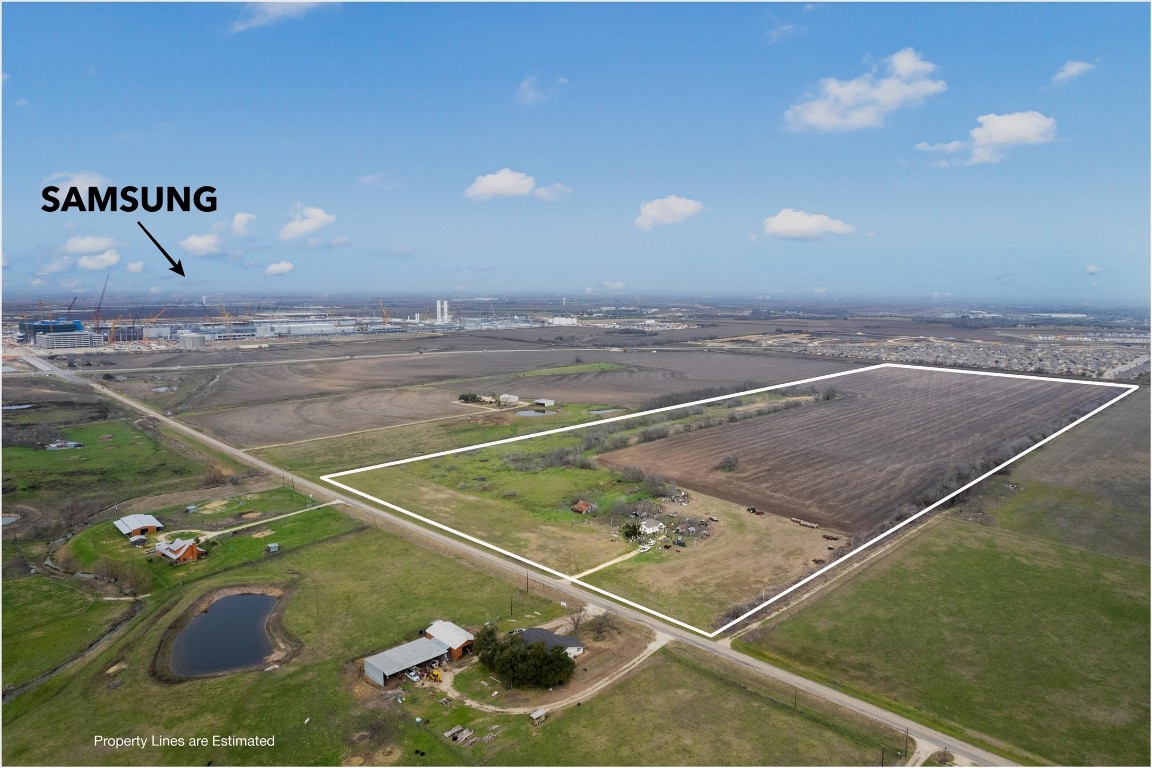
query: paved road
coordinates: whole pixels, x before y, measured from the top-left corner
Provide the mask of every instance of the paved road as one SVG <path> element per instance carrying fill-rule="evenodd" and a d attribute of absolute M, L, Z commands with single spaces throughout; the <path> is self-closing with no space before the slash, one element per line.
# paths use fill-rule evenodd
<path fill-rule="evenodd" d="M 964 763 L 975 765 L 1016 765 L 1004 758 L 839 691 L 740 653 L 714 640 L 709 640 L 593 593 L 589 593 L 565 580 L 534 574 L 535 580 L 561 593 L 614 612 L 685 643 L 722 657 L 753 673 L 785 683 L 811 696 L 823 699 L 901 731 L 906 731 L 919 743 L 944 746 Z M 335 492 L 334 488 L 295 475 L 157 412 L 98 383 L 58 368 L 26 352 L 22 357 L 38 369 L 72 382 L 90 386 L 102 394 L 150 417 L 241 462 L 293 482 L 296 489 L 342 501 L 350 507 L 386 522 L 390 527 L 428 539 L 518 576 L 525 574 L 523 566 L 367 503 L 357 497 Z"/>

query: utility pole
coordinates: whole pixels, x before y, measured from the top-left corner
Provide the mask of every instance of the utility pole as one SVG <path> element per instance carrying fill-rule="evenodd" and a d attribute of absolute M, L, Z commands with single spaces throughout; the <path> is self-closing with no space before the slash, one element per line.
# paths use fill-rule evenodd
<path fill-rule="evenodd" d="M 882 768 L 885 764 L 885 749 L 886 749 L 883 745 L 882 747 L 880 765 Z"/>
<path fill-rule="evenodd" d="M 904 756 L 906 757 L 908 756 L 909 742 L 909 730 L 906 726 L 906 738 L 905 743 Z"/>

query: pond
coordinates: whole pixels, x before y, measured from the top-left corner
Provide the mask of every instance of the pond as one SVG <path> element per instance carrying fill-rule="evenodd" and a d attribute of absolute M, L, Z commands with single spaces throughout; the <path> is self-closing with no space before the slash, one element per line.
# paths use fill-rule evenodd
<path fill-rule="evenodd" d="M 223 597 L 192 618 L 173 641 L 169 663 L 170 670 L 177 675 L 191 677 L 225 672 L 260 665 L 272 652 L 274 647 L 267 628 L 268 619 L 278 601 L 278 597 L 262 594 L 237 594 Z"/>
<path fill-rule="evenodd" d="M 19 520 L 21 516 L 14 514 L 5 514 L 0 517 L 0 524 L 7 525 L 15 522 Z"/>
<path fill-rule="evenodd" d="M 625 409 L 619 408 L 612 408 L 610 409 L 606 409 L 592 410 L 588 411 L 589 414 L 598 415 L 608 414 L 613 413 L 621 412 Z"/>
<path fill-rule="evenodd" d="M 536 410 L 523 410 L 515 412 L 517 416 L 538 416 L 553 415 L 558 412 L 554 410 L 546 410 L 542 411 Z"/>

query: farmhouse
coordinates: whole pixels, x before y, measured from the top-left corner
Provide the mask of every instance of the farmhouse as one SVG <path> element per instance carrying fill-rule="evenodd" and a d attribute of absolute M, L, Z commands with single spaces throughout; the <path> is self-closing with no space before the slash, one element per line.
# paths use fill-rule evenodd
<path fill-rule="evenodd" d="M 512 394 L 501 394 L 498 399 L 499 404 L 502 406 L 507 406 L 519 404 L 519 396 Z"/>
<path fill-rule="evenodd" d="M 154 516 L 142 514 L 132 514 L 114 521 L 116 528 L 123 534 L 130 537 L 139 536 L 148 533 L 155 533 L 164 527 Z"/>
<path fill-rule="evenodd" d="M 640 530 L 642 535 L 654 535 L 663 532 L 666 528 L 665 524 L 662 522 L 654 520 L 643 520 L 640 524 Z"/>
<path fill-rule="evenodd" d="M 584 652 L 585 648 L 578 638 L 570 636 L 561 636 L 542 628 L 528 628 L 518 636 L 527 644 L 543 643 L 546 649 L 550 650 L 556 647 L 562 647 L 569 657 L 574 658 Z"/>
<path fill-rule="evenodd" d="M 472 645 L 475 639 L 473 634 L 450 622 L 437 620 L 423 633 L 426 638 L 440 641 L 448 646 L 451 659 L 458 660 Z"/>
<path fill-rule="evenodd" d="M 156 545 L 156 553 L 172 562 L 181 563 L 193 561 L 199 558 L 202 553 L 195 541 L 190 539 L 177 539 L 172 542 L 161 542 Z"/>

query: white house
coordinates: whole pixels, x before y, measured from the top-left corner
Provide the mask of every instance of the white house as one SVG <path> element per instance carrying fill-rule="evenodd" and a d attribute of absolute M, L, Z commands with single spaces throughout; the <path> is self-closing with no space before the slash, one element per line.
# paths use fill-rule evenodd
<path fill-rule="evenodd" d="M 643 520 L 640 524 L 640 530 L 642 535 L 653 535 L 661 533 L 665 531 L 666 527 L 664 523 L 656 520 Z"/>

